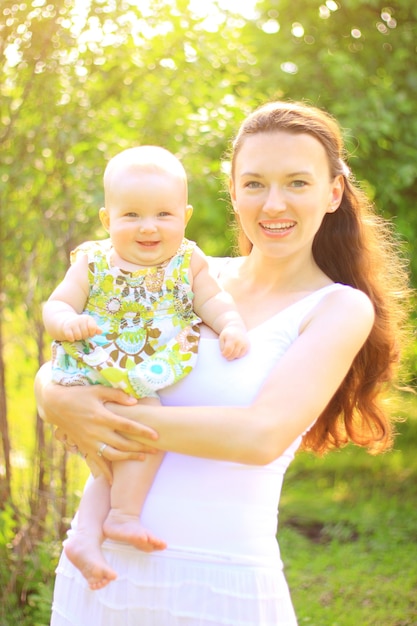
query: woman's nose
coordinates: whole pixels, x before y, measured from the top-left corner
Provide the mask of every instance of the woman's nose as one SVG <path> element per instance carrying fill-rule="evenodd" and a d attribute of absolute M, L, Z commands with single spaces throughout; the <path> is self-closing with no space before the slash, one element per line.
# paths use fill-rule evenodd
<path fill-rule="evenodd" d="M 265 212 L 271 214 L 276 213 L 280 213 L 286 209 L 286 203 L 285 199 L 284 192 L 278 188 L 279 187 L 274 185 L 269 188 L 267 196 L 263 207 Z"/>

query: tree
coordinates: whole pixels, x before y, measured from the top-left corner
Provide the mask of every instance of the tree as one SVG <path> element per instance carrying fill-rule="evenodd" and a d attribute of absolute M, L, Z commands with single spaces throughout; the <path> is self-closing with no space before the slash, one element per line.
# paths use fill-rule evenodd
<path fill-rule="evenodd" d="M 35 370 L 45 360 L 44 345 L 50 343 L 41 326 L 41 305 L 66 270 L 70 250 L 85 239 L 105 236 L 96 216 L 102 203 L 102 174 L 107 160 L 122 148 L 141 143 L 161 144 L 179 155 L 189 175 L 190 201 L 196 208 L 187 232 L 209 254 L 229 254 L 233 243 L 224 184 L 228 144 L 243 117 L 258 104 L 273 98 L 303 99 L 327 109 L 339 119 L 345 131 L 352 168 L 383 214 L 394 218 L 399 233 L 407 239 L 411 251 L 417 229 L 415 180 L 417 156 L 417 121 L 415 113 L 417 70 L 414 65 L 417 13 L 413 0 L 394 1 L 389 10 L 381 0 L 310 0 L 299 3 L 288 0 L 259 1 L 257 15 L 251 20 L 221 8 L 221 2 L 191 3 L 187 0 L 159 0 L 147 3 L 130 0 L 95 0 L 72 3 L 62 0 L 35 0 L 24 3 L 2 0 L 0 28 L 0 113 L 2 124 L 0 135 L 0 424 L 2 443 L 0 459 L 7 476 L 0 475 L 0 510 L 8 500 L 18 509 L 11 485 L 10 441 L 4 351 L 4 345 L 17 339 L 3 329 L 7 317 L 23 317 L 27 336 L 34 339 L 26 350 Z M 54 446 L 37 415 L 31 511 L 20 516 L 16 526 L 45 531 L 43 521 L 52 489 L 62 494 L 61 505 L 66 506 L 66 460 L 60 448 Z M 414 283 L 417 278 L 417 259 L 413 259 Z M 38 539 L 30 537 L 25 551 Z M 57 517 L 65 515 L 65 509 L 59 509 Z"/>

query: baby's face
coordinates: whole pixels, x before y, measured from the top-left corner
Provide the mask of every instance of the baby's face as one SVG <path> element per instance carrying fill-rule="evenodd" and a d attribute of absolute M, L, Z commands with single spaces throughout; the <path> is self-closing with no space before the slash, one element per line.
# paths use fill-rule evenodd
<path fill-rule="evenodd" d="M 158 265 L 175 255 L 185 234 L 185 228 L 192 211 L 191 207 L 187 206 L 187 192 L 185 180 L 177 175 L 153 168 L 130 168 L 120 172 L 112 179 L 111 188 L 106 190 L 106 207 L 99 213 L 103 224 L 109 233 L 117 256 L 116 263 L 131 272 L 138 268 Z"/>

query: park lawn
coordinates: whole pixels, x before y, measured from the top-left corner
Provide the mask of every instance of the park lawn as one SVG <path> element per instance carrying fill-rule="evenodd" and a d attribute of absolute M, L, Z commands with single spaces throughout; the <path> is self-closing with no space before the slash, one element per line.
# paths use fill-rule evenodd
<path fill-rule="evenodd" d="M 285 480 L 280 507 L 280 526 L 278 535 L 287 577 L 300 626 L 417 626 L 417 399 L 402 395 L 397 400 L 397 412 L 408 420 L 398 425 L 399 432 L 393 451 L 374 457 L 363 450 L 352 446 L 319 459 L 310 454 L 300 453 L 290 467 Z"/>

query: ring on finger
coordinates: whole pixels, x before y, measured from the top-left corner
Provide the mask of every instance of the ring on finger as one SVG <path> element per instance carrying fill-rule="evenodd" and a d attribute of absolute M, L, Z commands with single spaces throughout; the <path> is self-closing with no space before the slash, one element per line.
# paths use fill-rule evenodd
<path fill-rule="evenodd" d="M 107 444 L 106 443 L 102 443 L 99 448 L 97 452 L 97 456 L 102 457 L 104 451 L 107 446 Z"/>

